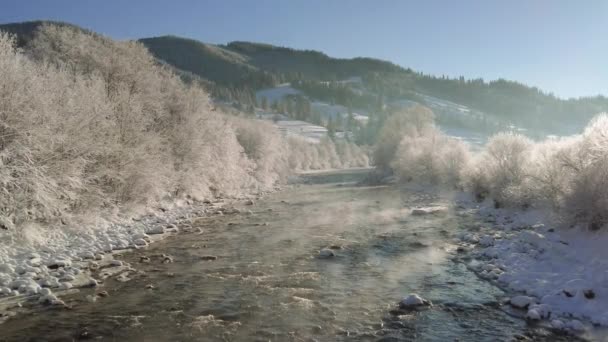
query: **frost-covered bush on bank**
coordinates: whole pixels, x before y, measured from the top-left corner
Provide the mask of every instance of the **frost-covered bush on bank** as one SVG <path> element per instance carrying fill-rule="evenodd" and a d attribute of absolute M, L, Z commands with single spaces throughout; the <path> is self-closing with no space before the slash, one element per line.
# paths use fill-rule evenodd
<path fill-rule="evenodd" d="M 37 223 L 47 227 L 81 226 L 102 217 L 126 213 L 135 214 L 142 209 L 183 198 L 203 199 L 218 196 L 235 196 L 272 189 L 296 163 L 299 169 L 333 166 L 350 166 L 361 154 L 330 163 L 325 155 L 300 157 L 273 126 L 263 122 L 229 116 L 213 109 L 207 93 L 198 87 L 185 84 L 173 73 L 157 63 L 144 47 L 136 42 L 118 42 L 68 26 L 42 25 L 35 37 L 21 52 L 16 49 L 12 37 L 0 33 L 0 160 L 0 227 L 22 234 L 24 230 L 15 228 Z M 302 144 L 297 149 L 319 149 Z M 332 141 L 323 145 L 337 147 Z"/>
<path fill-rule="evenodd" d="M 460 184 L 462 177 L 462 172 L 470 158 L 470 153 L 466 144 L 455 138 L 448 137 L 435 126 L 433 113 L 427 108 L 420 106 L 415 106 L 395 113 L 389 117 L 380 131 L 380 135 L 373 154 L 375 165 L 384 172 L 393 173 L 402 181 L 411 181 L 421 183 L 443 184 L 453 186 Z"/>
<path fill-rule="evenodd" d="M 365 167 L 369 166 L 369 161 L 366 150 L 354 144 L 343 141 L 339 141 L 335 142 L 328 138 L 321 139 L 320 143 L 309 143 L 303 138 L 294 136 L 288 137 L 289 155 L 288 161 L 290 169 L 297 170 L 314 170 Z"/>
<path fill-rule="evenodd" d="M 474 194 L 479 201 L 490 197 L 496 207 L 508 207 L 524 209 L 532 207 L 550 209 L 566 224 L 586 226 L 592 229 L 599 229 L 608 223 L 608 155 L 608 116 L 604 114 L 597 116 L 580 135 L 564 138 L 550 138 L 536 143 L 522 135 L 511 133 L 499 133 L 492 137 L 480 152 L 472 153 L 466 144 L 454 138 L 448 137 L 434 126 L 432 112 L 424 107 L 416 106 L 392 115 L 385 123 L 373 153 L 373 162 L 378 169 L 394 174 L 399 180 L 421 183 L 443 184 L 460 187 Z"/>

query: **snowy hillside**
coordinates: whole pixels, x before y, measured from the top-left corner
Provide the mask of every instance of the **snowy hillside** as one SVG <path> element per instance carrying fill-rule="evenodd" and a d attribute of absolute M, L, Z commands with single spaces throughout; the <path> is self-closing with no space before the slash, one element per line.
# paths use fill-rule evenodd
<path fill-rule="evenodd" d="M 269 105 L 270 104 L 281 101 L 285 97 L 291 95 L 298 95 L 302 93 L 293 87 L 288 83 L 272 88 L 264 89 L 256 92 L 256 99 L 258 103 L 262 102 L 265 97 Z"/>

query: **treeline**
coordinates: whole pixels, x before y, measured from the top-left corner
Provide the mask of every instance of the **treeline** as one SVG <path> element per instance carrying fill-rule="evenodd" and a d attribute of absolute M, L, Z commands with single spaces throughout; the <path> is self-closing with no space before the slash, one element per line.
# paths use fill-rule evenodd
<path fill-rule="evenodd" d="M 400 180 L 452 186 L 470 191 L 478 200 L 491 199 L 496 207 L 512 207 L 524 209 L 532 207 L 551 208 L 566 224 L 585 226 L 594 229 L 605 228 L 608 223 L 608 118 L 606 114 L 598 116 L 589 123 L 582 134 L 564 138 L 552 138 L 536 143 L 521 135 L 510 133 L 500 133 L 493 136 L 481 151 L 473 153 L 464 142 L 445 135 L 434 126 L 432 111 L 420 106 L 394 114 L 387 119 L 382 129 L 373 154 L 374 164 L 382 171 L 395 174 Z"/>
<path fill-rule="evenodd" d="M 459 103 L 484 112 L 493 114 L 504 120 L 508 120 L 520 126 L 534 130 L 547 131 L 559 134 L 571 134 L 583 128 L 585 124 L 597 113 L 608 110 L 608 98 L 601 96 L 564 100 L 542 91 L 536 87 L 532 87 L 516 82 L 501 79 L 494 81 L 487 82 L 482 79 L 466 80 L 462 77 L 453 79 L 444 77 L 435 77 L 418 74 L 415 80 L 415 87 L 418 91 Z"/>
<path fill-rule="evenodd" d="M 225 115 L 213 107 L 207 93 L 196 84 L 185 84 L 170 68 L 160 65 L 141 43 L 130 41 L 119 42 L 70 26 L 41 24 L 21 50 L 16 48 L 15 39 L 0 32 L 0 166 L 0 227 L 9 229 L 35 223 L 47 226 L 76 226 L 83 220 L 109 216 L 118 213 L 132 215 L 139 208 L 146 208 L 179 199 L 201 199 L 219 196 L 236 196 L 270 189 L 290 172 L 291 166 L 300 155 L 290 150 L 295 144 L 283 142 L 285 138 L 272 126 L 264 122 Z M 322 160 L 297 164 L 301 167 L 326 164 Z"/>
<path fill-rule="evenodd" d="M 211 45 L 176 37 L 160 37 L 143 40 L 157 57 L 212 82 L 210 90 L 216 98 L 239 101 L 247 105 L 254 104 L 252 95 L 257 90 L 285 82 L 290 82 L 312 98 L 353 108 L 368 110 L 374 113 L 379 106 L 397 100 L 409 99 L 421 103 L 425 102 L 416 94 L 421 93 L 449 100 L 496 116 L 505 122 L 532 129 L 561 134 L 570 133 L 572 127 L 581 128 L 595 113 L 608 110 L 608 99 L 601 96 L 564 100 L 535 88 L 516 82 L 501 80 L 487 82 L 482 79 L 453 78 L 429 75 L 402 68 L 388 62 L 368 58 L 336 59 L 316 51 L 303 51 L 264 44 L 245 42 L 235 42 L 225 45 Z M 357 90 L 338 82 L 357 75 L 362 78 L 362 88 Z"/>

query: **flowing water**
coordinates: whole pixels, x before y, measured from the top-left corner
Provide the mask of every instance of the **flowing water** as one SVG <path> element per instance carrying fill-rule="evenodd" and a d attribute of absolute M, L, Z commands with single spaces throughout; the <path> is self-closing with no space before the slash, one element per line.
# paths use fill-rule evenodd
<path fill-rule="evenodd" d="M 469 224 L 468 219 L 450 212 L 444 215 L 410 216 L 411 208 L 420 205 L 451 203 L 449 197 L 399 189 L 393 186 L 361 186 L 353 182 L 365 176 L 363 172 L 340 172 L 305 176 L 302 181 L 249 206 L 243 206 L 243 214 L 218 215 L 196 221 L 195 226 L 202 228 L 202 233 L 183 233 L 156 243 L 149 247 L 117 256 L 139 270 L 128 277 L 133 279 L 124 283 L 109 277 L 99 289 L 85 289 L 63 298 L 72 309 L 37 308 L 0 325 L 0 341 L 55 341 L 87 339 L 115 341 L 486 341 L 507 341 L 527 335 L 539 340 L 557 340 L 541 329 L 528 327 L 525 322 L 501 310 L 498 303 L 505 295 L 501 290 L 478 278 L 453 257 L 455 253 L 452 236 Z M 433 307 L 408 312 L 396 310 L 396 303 L 408 293 L 417 293 L 433 302 Z M 107 290 L 108 295 L 91 304 L 85 296 Z M 335 253 L 334 257 L 320 258 L 319 251 L 328 247 Z M 163 264 L 161 254 L 171 255 L 173 262 Z M 142 256 L 149 256 L 150 262 L 140 262 Z"/>

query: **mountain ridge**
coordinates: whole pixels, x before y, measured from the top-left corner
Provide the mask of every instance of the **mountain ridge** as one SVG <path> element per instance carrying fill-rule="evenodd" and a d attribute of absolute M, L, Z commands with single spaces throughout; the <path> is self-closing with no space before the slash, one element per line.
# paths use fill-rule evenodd
<path fill-rule="evenodd" d="M 522 126 L 535 128 L 558 122 L 578 130 L 596 113 L 608 111 L 608 99 L 603 95 L 566 99 L 562 99 L 540 89 L 517 82 L 503 79 L 488 81 L 482 79 L 448 78 L 423 74 L 387 61 L 367 57 L 345 58 L 333 58 L 322 52 L 311 50 L 301 50 L 262 43 L 235 41 L 224 44 L 212 44 L 173 35 L 138 39 L 159 61 L 171 67 L 185 79 L 197 81 L 204 84 L 215 98 L 238 102 L 251 106 L 258 105 L 254 96 L 257 90 L 288 82 L 305 90 L 310 94 L 328 92 L 326 100 L 348 106 L 363 101 L 384 103 L 406 99 L 416 99 L 416 94 L 424 94 L 458 103 L 479 111 L 493 114 Z M 19 44 L 23 45 L 33 37 L 38 26 L 45 23 L 76 26 L 68 23 L 43 21 L 2 24 L 0 29 L 17 35 Z M 353 89 L 339 82 L 354 76 L 361 77 L 362 89 Z M 367 110 L 383 107 L 370 102 Z M 369 95 L 361 99 L 361 94 Z"/>

